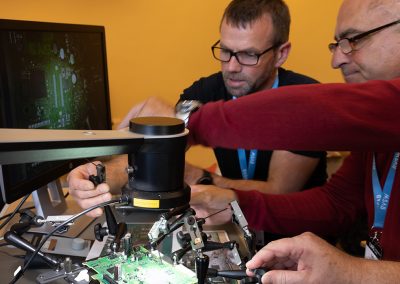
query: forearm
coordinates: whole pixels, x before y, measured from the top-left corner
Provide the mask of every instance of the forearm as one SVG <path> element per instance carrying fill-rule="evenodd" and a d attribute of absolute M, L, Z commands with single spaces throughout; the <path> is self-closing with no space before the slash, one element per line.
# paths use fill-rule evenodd
<path fill-rule="evenodd" d="M 285 194 L 300 191 L 312 175 L 318 164 L 319 159 L 306 156 L 285 151 L 273 151 L 272 157 L 269 164 L 268 180 L 264 181 L 254 180 L 243 180 L 245 179 L 238 180 L 230 179 L 217 175 L 213 175 L 214 184 L 221 187 L 245 191 L 255 190 L 263 193 L 276 194 Z"/>
<path fill-rule="evenodd" d="M 289 236 L 299 234 L 308 230 L 318 235 L 325 236 L 336 235 L 351 224 L 357 215 L 356 213 L 362 205 L 363 200 L 359 201 L 355 200 L 353 205 L 346 201 L 341 204 L 333 203 L 331 198 L 325 194 L 323 189 L 317 188 L 305 191 L 284 195 L 263 194 L 255 191 L 247 192 L 235 190 L 241 208 L 251 228 Z"/>
<path fill-rule="evenodd" d="M 360 165 L 365 164 L 364 155 L 360 153 L 352 153 L 344 162 L 341 168 L 324 186 L 290 194 L 278 195 L 263 194 L 256 192 L 250 192 L 236 191 L 239 203 L 250 225 L 256 229 L 287 235 L 293 235 L 301 233 L 305 231 L 311 231 L 320 235 L 330 235 L 337 234 L 349 227 L 361 212 L 365 212 L 364 195 L 364 177 L 361 173 L 363 169 Z"/>
<path fill-rule="evenodd" d="M 277 194 L 285 193 L 283 189 L 284 188 L 274 187 L 273 184 L 267 181 L 247 180 L 238 180 L 230 179 L 223 177 L 219 175 L 213 174 L 213 182 L 216 186 L 224 188 L 246 191 L 256 190 L 257 191 L 266 193 Z"/>
<path fill-rule="evenodd" d="M 185 162 L 185 173 L 184 177 L 185 181 L 188 185 L 192 185 L 197 183 L 198 180 L 202 177 L 203 173 L 203 169 L 199 167 L 193 165 L 187 162 Z"/>
<path fill-rule="evenodd" d="M 391 261 L 379 261 L 373 260 L 357 259 L 354 263 L 355 268 L 353 272 L 349 277 L 351 279 L 351 283 L 357 284 L 359 283 L 372 284 L 379 283 L 383 284 L 400 283 L 400 263 Z"/>

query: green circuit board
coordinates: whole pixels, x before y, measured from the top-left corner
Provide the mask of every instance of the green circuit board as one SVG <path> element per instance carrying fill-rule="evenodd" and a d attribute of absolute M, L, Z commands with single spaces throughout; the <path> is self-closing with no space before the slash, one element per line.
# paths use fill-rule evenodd
<path fill-rule="evenodd" d="M 98 258 L 84 263 L 85 266 L 94 270 L 97 274 L 93 275 L 92 278 L 97 280 L 101 283 L 108 284 L 148 284 L 152 283 L 163 284 L 171 284 L 175 283 L 186 284 L 190 284 L 197 283 L 196 274 L 192 271 L 182 265 L 174 265 L 168 262 L 159 255 L 158 251 L 152 252 L 141 246 L 134 248 L 131 257 L 126 257 L 123 253 L 118 253 Z M 118 279 L 115 281 L 114 273 L 115 267 L 119 265 L 120 267 L 120 273 Z"/>

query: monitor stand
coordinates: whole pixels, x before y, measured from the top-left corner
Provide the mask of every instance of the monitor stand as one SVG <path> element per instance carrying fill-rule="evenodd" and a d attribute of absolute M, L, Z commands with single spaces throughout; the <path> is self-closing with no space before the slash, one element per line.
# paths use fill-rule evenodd
<path fill-rule="evenodd" d="M 58 179 L 45 186 L 40 188 L 32 193 L 32 196 L 36 210 L 36 215 L 42 216 L 46 219 L 48 216 L 63 215 L 74 215 L 81 212 L 83 210 L 72 200 L 67 202 L 65 199 L 60 180 Z M 67 231 L 62 233 L 56 231 L 55 235 L 75 238 L 79 236 L 95 219 L 84 215 L 74 221 L 74 224 L 69 227 Z M 32 227 L 28 232 L 34 233 L 47 234 L 55 228 L 50 224 L 47 223 L 39 227 Z"/>

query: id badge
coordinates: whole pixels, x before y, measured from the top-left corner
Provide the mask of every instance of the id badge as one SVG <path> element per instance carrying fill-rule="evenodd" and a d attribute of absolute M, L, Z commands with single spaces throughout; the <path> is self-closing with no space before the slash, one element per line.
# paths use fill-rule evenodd
<path fill-rule="evenodd" d="M 363 256 L 367 259 L 376 260 L 381 260 L 383 255 L 383 252 L 380 244 L 377 238 L 370 238 L 368 242 L 367 243 L 365 250 L 365 256 Z"/>

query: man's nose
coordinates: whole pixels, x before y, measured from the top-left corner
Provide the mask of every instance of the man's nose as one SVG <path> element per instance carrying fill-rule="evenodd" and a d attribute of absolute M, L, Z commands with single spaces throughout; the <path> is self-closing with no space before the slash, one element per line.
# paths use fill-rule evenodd
<path fill-rule="evenodd" d="M 242 67 L 242 65 L 240 64 L 235 56 L 232 56 L 230 60 L 230 61 L 225 63 L 226 65 L 226 70 L 230 72 L 237 72 L 241 71 Z"/>
<path fill-rule="evenodd" d="M 346 54 L 342 52 L 342 50 L 338 47 L 332 52 L 332 56 L 331 63 L 332 68 L 336 69 L 340 68 L 343 64 L 346 64 L 350 62 L 350 54 Z"/>

